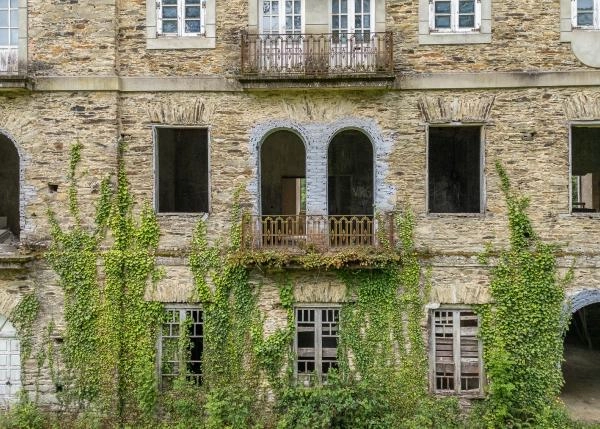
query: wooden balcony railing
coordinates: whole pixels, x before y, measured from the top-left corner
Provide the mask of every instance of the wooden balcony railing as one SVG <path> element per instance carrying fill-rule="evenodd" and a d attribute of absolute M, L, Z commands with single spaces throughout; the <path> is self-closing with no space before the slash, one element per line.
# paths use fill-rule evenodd
<path fill-rule="evenodd" d="M 19 70 L 18 69 L 18 46 L 0 46 L 0 74 L 17 74 Z"/>
<path fill-rule="evenodd" d="M 271 76 L 326 75 L 333 75 L 393 73 L 393 37 L 391 32 L 370 32 L 311 34 L 250 34 L 242 31 L 241 71 L 243 75 Z"/>
<path fill-rule="evenodd" d="M 242 235 L 244 248 L 303 248 L 310 245 L 320 248 L 335 248 L 351 246 L 379 246 L 383 244 L 379 238 L 384 236 L 387 242 L 393 242 L 393 223 L 392 214 L 383 217 L 368 215 L 324 216 L 307 215 L 289 216 L 279 215 L 263 216 L 248 216 L 244 218 Z"/>

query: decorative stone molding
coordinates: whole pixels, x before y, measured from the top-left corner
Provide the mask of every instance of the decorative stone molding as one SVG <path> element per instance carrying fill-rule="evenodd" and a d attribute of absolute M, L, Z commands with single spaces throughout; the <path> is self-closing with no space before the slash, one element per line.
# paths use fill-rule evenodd
<path fill-rule="evenodd" d="M 288 99 L 282 99 L 281 103 L 283 109 L 287 114 L 289 118 L 299 122 L 315 121 L 322 122 L 331 121 L 337 118 L 351 115 L 353 109 L 351 103 L 344 99 L 338 99 L 334 101 L 329 100 L 321 102 L 317 102 L 312 98 L 305 96 L 298 100 L 292 102 Z"/>
<path fill-rule="evenodd" d="M 496 96 L 489 97 L 471 98 L 461 98 L 445 99 L 441 97 L 424 97 L 419 100 L 418 105 L 423 117 L 424 121 L 428 123 L 450 123 L 454 122 L 469 123 L 480 123 L 489 121 L 490 113 Z"/>
<path fill-rule="evenodd" d="M 185 104 L 178 102 L 168 102 L 153 106 L 148 108 L 148 115 L 151 122 L 161 124 L 184 125 L 206 125 L 210 123 L 214 114 L 216 107 L 215 105 L 207 103 L 200 99 L 192 103 Z"/>
<path fill-rule="evenodd" d="M 585 289 L 583 290 L 579 290 L 571 291 L 567 292 L 567 301 L 569 306 L 569 310 L 573 313 L 591 304 L 600 303 L 600 289 Z"/>
<path fill-rule="evenodd" d="M 600 94 L 588 95 L 582 93 L 578 93 L 564 100 L 564 106 L 565 114 L 569 120 L 575 120 L 579 121 L 584 120 L 600 120 Z"/>

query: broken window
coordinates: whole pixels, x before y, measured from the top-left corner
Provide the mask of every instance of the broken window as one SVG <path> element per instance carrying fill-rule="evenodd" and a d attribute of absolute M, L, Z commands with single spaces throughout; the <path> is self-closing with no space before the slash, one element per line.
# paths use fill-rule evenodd
<path fill-rule="evenodd" d="M 433 371 L 433 390 L 437 393 L 478 394 L 482 393 L 482 365 L 480 341 L 478 337 L 479 325 L 479 318 L 472 310 L 434 310 L 432 321 L 432 339 Z"/>
<path fill-rule="evenodd" d="M 337 349 L 339 341 L 339 328 L 340 308 L 314 308 L 300 307 L 295 309 L 296 317 L 296 339 L 295 343 L 296 359 L 296 372 L 298 380 L 307 385 L 325 381 L 329 370 L 338 368 Z"/>
<path fill-rule="evenodd" d="M 17 149 L 11 140 L 0 133 L 0 243 L 9 240 L 11 236 L 19 237 L 20 228 L 19 189 L 19 157 Z"/>
<path fill-rule="evenodd" d="M 162 128 L 156 128 L 156 144 L 157 150 L 156 167 L 158 172 L 157 187 L 158 211 L 162 213 L 192 213 L 209 212 L 209 175 L 208 152 L 208 130 L 196 128 Z"/>
<path fill-rule="evenodd" d="M 428 171 L 429 213 L 481 213 L 481 176 L 482 172 L 481 163 L 481 126 L 453 126 L 451 127 L 429 127 L 428 150 Z"/>
<path fill-rule="evenodd" d="M 203 331 L 203 313 L 199 308 L 179 307 L 167 308 L 159 340 L 159 367 L 161 388 L 166 389 L 171 387 L 175 378 L 179 376 L 184 369 L 187 380 L 199 385 L 202 380 Z M 186 344 L 182 335 L 187 336 L 187 347 L 181 347 Z"/>
<path fill-rule="evenodd" d="M 600 126 L 573 126 L 571 132 L 571 168 L 572 212 L 600 212 Z"/>

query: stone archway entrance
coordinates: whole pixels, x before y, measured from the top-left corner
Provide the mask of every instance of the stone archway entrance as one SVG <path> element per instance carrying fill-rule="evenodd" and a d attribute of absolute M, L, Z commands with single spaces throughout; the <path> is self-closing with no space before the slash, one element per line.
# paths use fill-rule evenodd
<path fill-rule="evenodd" d="M 561 397 L 565 403 L 571 415 L 574 419 L 592 422 L 600 422 L 600 290 L 584 290 L 574 294 L 571 298 L 572 319 L 564 341 L 564 352 L 563 373 L 565 383 L 562 390 Z"/>
<path fill-rule="evenodd" d="M 20 342 L 17 337 L 17 333 L 14 327 L 6 317 L 0 315 L 0 407 L 5 407 L 18 399 L 18 393 L 21 387 Z"/>

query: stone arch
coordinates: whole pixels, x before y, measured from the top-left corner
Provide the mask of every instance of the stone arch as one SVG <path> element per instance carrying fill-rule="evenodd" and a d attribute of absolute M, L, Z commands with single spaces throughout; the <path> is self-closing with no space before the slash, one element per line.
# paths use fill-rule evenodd
<path fill-rule="evenodd" d="M 567 293 L 567 309 L 573 314 L 579 310 L 591 304 L 600 303 L 600 289 L 584 289 L 582 290 L 573 291 Z"/>
<path fill-rule="evenodd" d="M 19 236 L 21 229 L 21 183 L 22 179 L 21 162 L 21 155 L 18 147 L 13 138 L 6 132 L 0 130 L 0 217 L 6 217 L 7 223 L 6 227 L 15 237 Z M 3 224 L 0 224 L 0 229 L 3 229 Z M 0 235 L 0 242 L 3 240 Z"/>

